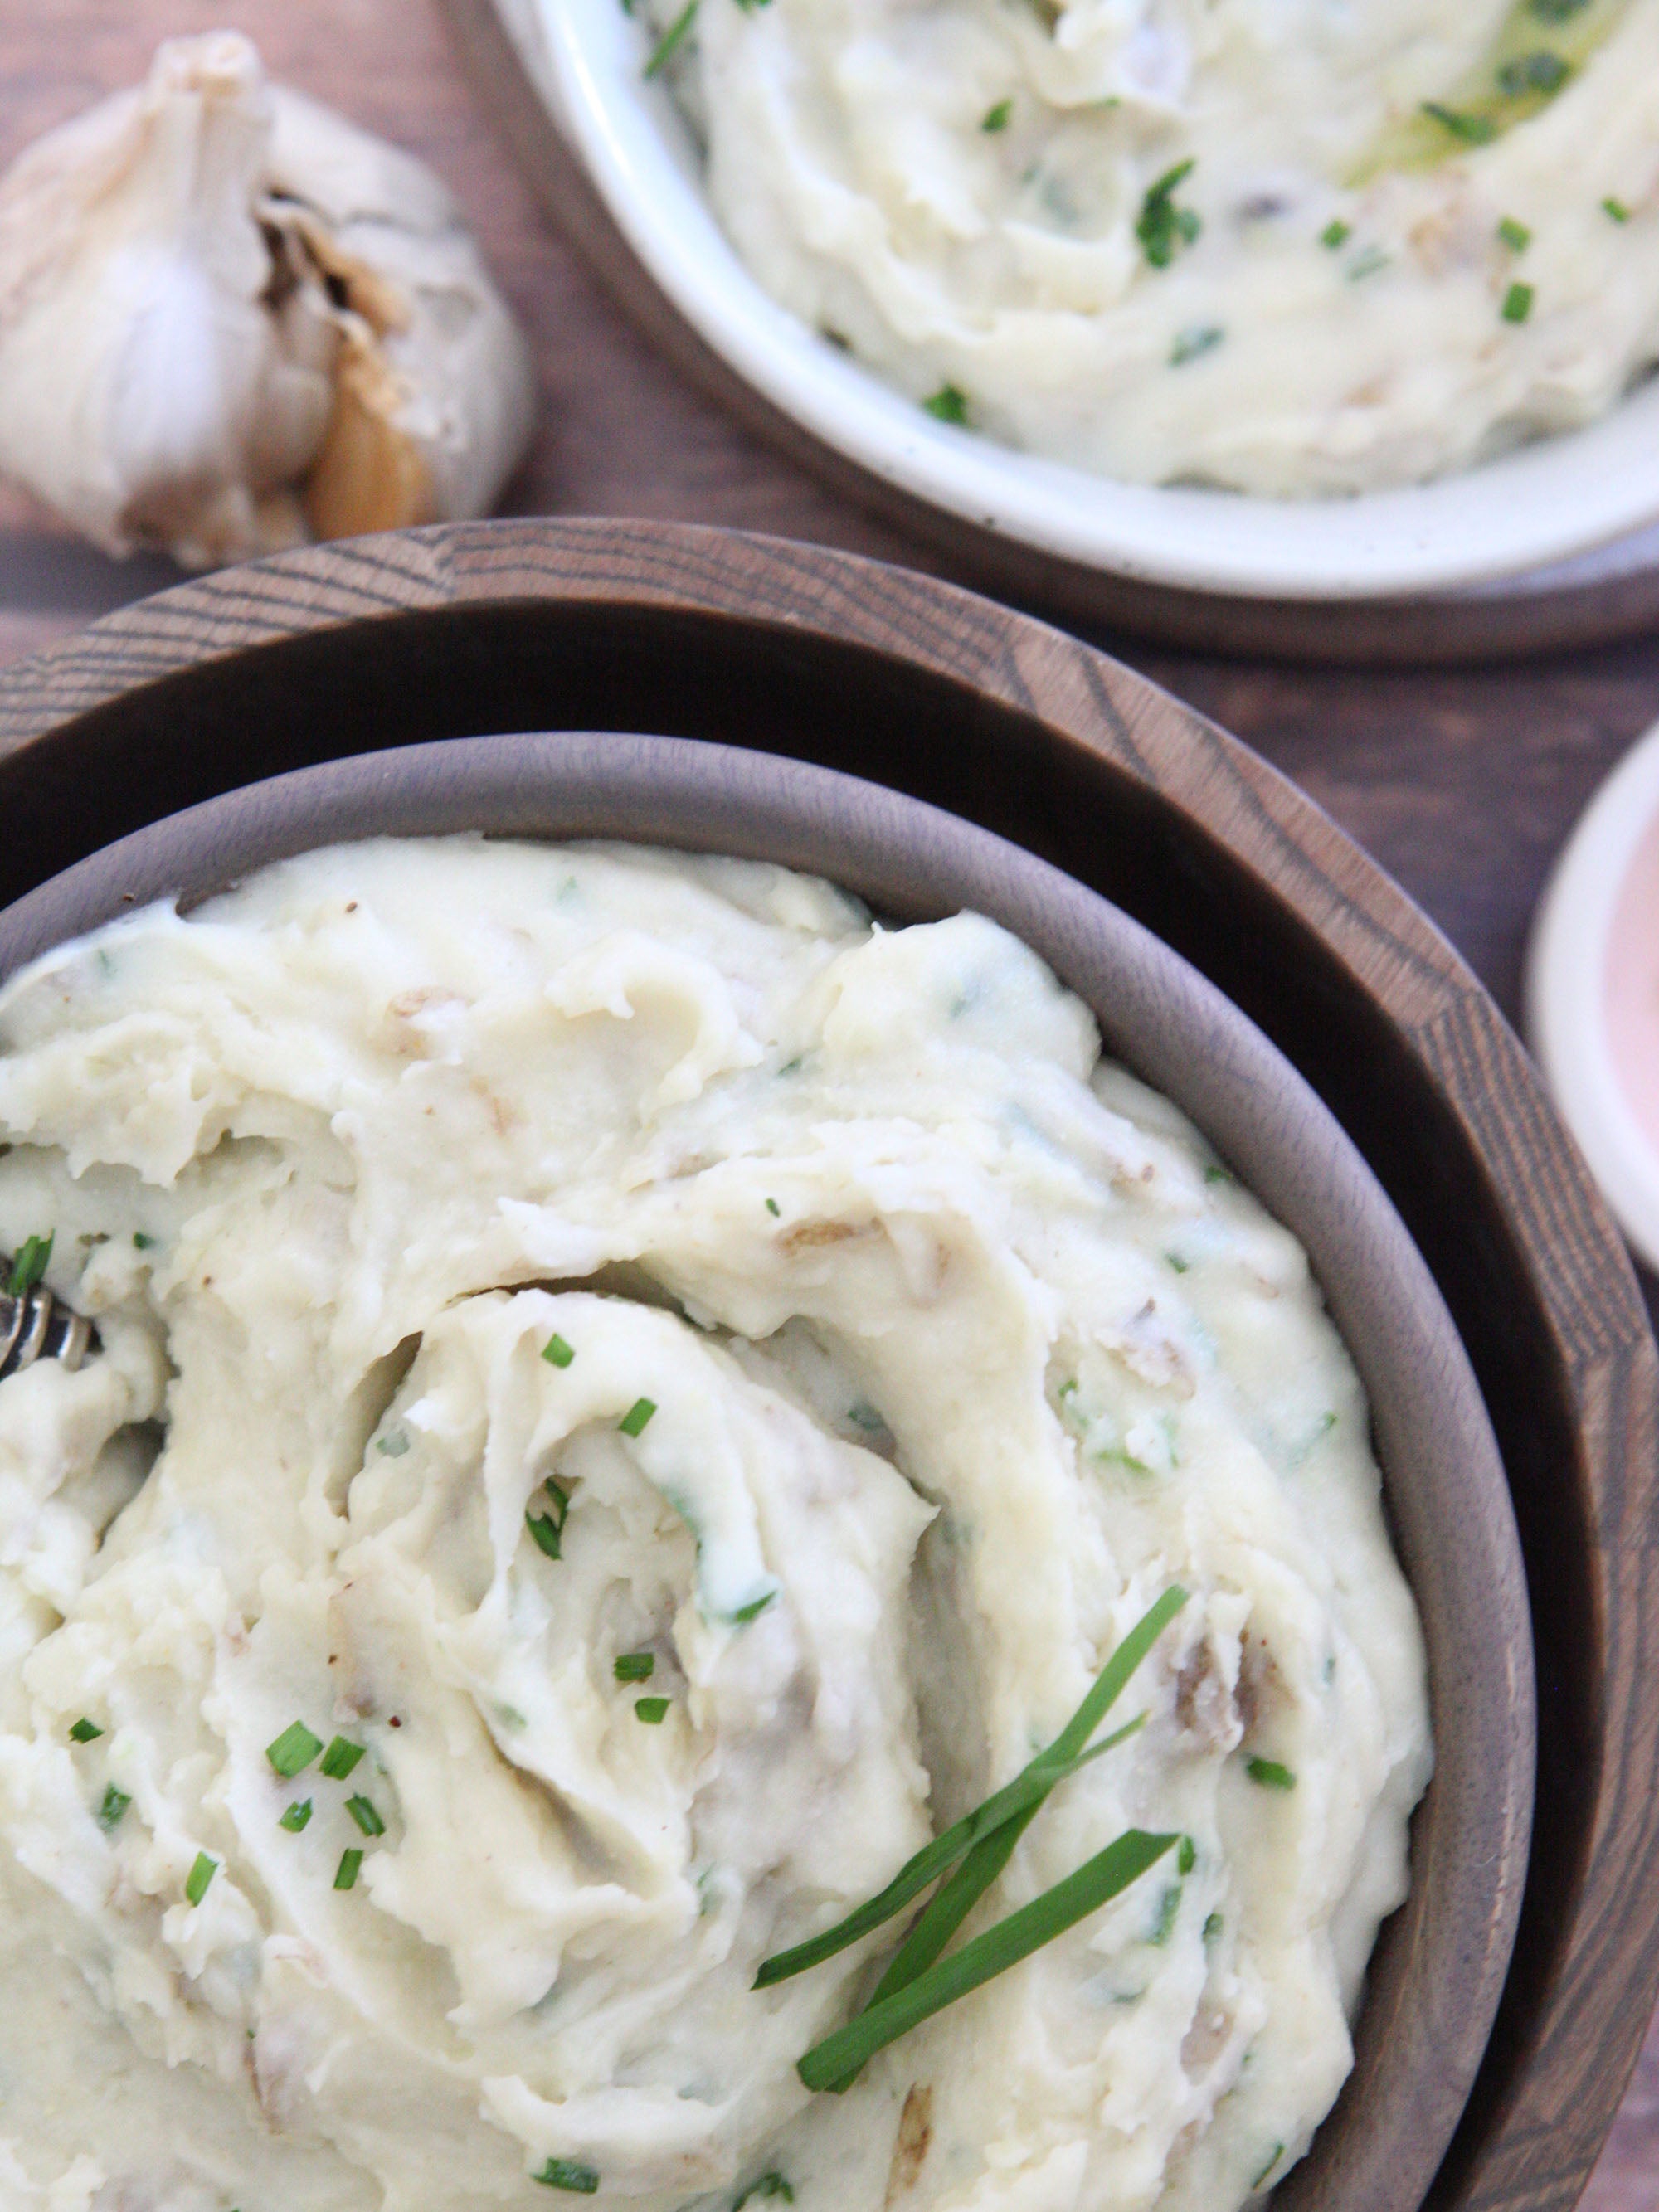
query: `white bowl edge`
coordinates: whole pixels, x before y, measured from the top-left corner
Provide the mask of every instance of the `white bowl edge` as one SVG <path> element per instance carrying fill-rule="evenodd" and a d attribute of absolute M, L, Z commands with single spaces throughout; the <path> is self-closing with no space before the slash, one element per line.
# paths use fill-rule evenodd
<path fill-rule="evenodd" d="M 1659 809 L 1659 728 L 1658 723 L 1635 743 L 1593 798 L 1556 862 L 1536 915 L 1528 949 L 1524 987 L 1526 1036 L 1552 1093 L 1627 1239 L 1649 1267 L 1659 1271 L 1659 1154 L 1633 1114 L 1613 1062 L 1605 1029 L 1605 974 L 1610 926 L 1634 855 Z"/>
<path fill-rule="evenodd" d="M 1154 585 L 1235 596 L 1330 600 L 1402 597 L 1497 581 L 1571 560 L 1659 520 L 1659 380 L 1651 380 L 1601 421 L 1428 485 L 1340 500 L 1280 501 L 1197 489 L 1124 484 L 1016 452 L 929 418 L 909 400 L 841 354 L 763 293 L 723 235 L 702 191 L 688 135 L 665 87 L 642 81 L 646 34 L 617 0 L 495 0 L 498 14 L 553 117 L 640 262 L 687 322 L 753 388 L 830 447 L 927 503 L 1060 558 Z"/>

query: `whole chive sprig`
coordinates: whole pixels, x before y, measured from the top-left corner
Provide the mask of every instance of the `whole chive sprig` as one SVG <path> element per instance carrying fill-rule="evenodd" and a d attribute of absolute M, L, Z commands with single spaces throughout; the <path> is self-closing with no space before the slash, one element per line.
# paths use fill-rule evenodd
<path fill-rule="evenodd" d="M 1158 1834 L 1131 1829 L 1066 1878 L 927 1969 L 893 1994 L 872 2004 L 808 2051 L 798 2063 L 799 2076 L 809 2089 L 838 2091 L 848 2085 L 869 2058 L 927 2018 L 1030 1955 L 1126 1889 L 1181 1839 L 1177 1832 Z"/>
<path fill-rule="evenodd" d="M 808 1970 L 855 1942 L 902 1910 L 929 1885 L 954 1869 L 1010 1823 L 1020 1822 L 1008 1850 L 1051 1790 L 1082 1763 L 1089 1738 L 1162 1632 L 1187 1601 L 1187 1593 L 1176 1585 L 1164 1593 L 1120 1643 L 1064 1729 L 1007 1784 L 913 1856 L 882 1892 L 823 1933 L 762 1963 L 753 1987 L 766 1987 Z M 995 1856 L 988 1852 L 971 1877 L 965 1873 L 958 1899 Z M 1136 1722 L 1109 1741 L 1117 1742 L 1140 1723 Z M 973 1893 L 975 1898 L 995 1875 L 998 1867 Z M 1092 1756 L 1110 1747 L 1097 1746 Z"/>

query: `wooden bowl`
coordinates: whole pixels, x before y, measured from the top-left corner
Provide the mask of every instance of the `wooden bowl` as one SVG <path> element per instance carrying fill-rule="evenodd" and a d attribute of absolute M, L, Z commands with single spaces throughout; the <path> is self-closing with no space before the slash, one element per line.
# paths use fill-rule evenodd
<path fill-rule="evenodd" d="M 13 899 L 117 836 L 254 777 L 386 744 L 525 727 L 654 729 L 842 768 L 955 808 L 1104 893 L 1187 958 L 1261 1025 L 1352 1135 L 1402 1213 L 1455 1318 L 1492 1412 L 1525 1548 L 1539 1672 L 1538 1805 L 1516 1948 L 1490 2046 L 1426 2203 L 1532 2212 L 1570 2203 L 1589 2170 L 1641 2039 L 1659 1970 L 1659 1816 L 1650 1786 L 1656 1716 L 1638 1695 L 1639 1662 L 1659 1622 L 1644 1546 L 1655 1505 L 1659 1367 L 1623 1249 L 1516 1042 L 1477 983 L 1413 906 L 1299 794 L 1239 745 L 1129 672 L 1057 633 L 927 580 L 811 549 L 642 524 L 532 523 L 451 527 L 317 550 L 210 577 L 128 609 L 0 678 L 0 787 L 9 829 L 0 896 Z M 1311 2160 L 1282 2195 L 1345 2210 L 1405 2198 L 1370 2196 L 1361 2099 L 1353 2165 Z M 1406 1973 L 1437 2011 L 1490 1962 L 1404 1943 L 1377 1974 Z M 1419 2113 L 1431 2163 L 1438 2118 L 1431 2095 Z M 1464 1622 L 1472 1651 L 1495 1624 Z"/>

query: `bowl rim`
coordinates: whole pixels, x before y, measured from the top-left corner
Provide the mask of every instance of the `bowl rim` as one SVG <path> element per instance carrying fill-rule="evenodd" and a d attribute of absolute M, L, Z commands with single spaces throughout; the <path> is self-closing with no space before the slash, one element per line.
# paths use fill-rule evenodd
<path fill-rule="evenodd" d="M 921 408 L 831 346 L 764 293 L 720 232 L 700 187 L 690 138 L 662 81 L 643 82 L 644 31 L 611 0 L 493 0 L 506 33 L 611 222 L 652 286 L 729 371 L 819 445 L 902 495 L 1042 556 L 1140 585 L 1219 599 L 1340 605 L 1465 590 L 1549 571 L 1659 520 L 1659 379 L 1650 380 L 1599 420 L 1421 485 L 1329 500 L 1278 501 L 1205 489 L 1127 484 L 1025 454 L 928 417 Z"/>
<path fill-rule="evenodd" d="M 1474 1375 L 1433 1277 L 1373 1172 L 1316 1094 L 1267 1036 L 1188 962 L 1102 896 L 1005 839 L 908 795 L 801 761 L 699 741 L 609 732 L 559 732 L 436 741 L 328 762 L 239 788 L 150 824 L 76 863 L 0 913 L 0 977 L 161 897 L 191 908 L 274 860 L 362 837 L 478 833 L 556 842 L 592 836 L 810 866 L 895 917 L 930 918 L 973 906 L 1010 927 L 1087 1001 L 1129 1064 L 1190 1115 L 1310 1253 L 1331 1312 L 1366 1385 L 1396 1547 L 1416 1592 L 1430 1655 L 1437 1773 L 1413 1824 L 1413 1886 L 1376 1950 L 1350 2086 L 1317 2132 L 1297 2201 L 1347 2212 L 1413 2212 L 1444 2155 L 1486 2050 L 1513 1948 L 1528 1858 L 1535 1752 L 1532 1645 L 1524 1569 L 1504 1472 Z"/>
<path fill-rule="evenodd" d="M 1659 1152 L 1640 1127 L 1616 1071 L 1606 1030 L 1603 981 L 1615 912 L 1638 849 L 1659 816 L 1659 726 L 1657 722 L 1638 738 L 1590 800 L 1557 858 L 1537 909 L 1528 944 L 1523 983 L 1527 1035 L 1554 1099 L 1627 1237 L 1650 1267 L 1659 1271 Z"/>

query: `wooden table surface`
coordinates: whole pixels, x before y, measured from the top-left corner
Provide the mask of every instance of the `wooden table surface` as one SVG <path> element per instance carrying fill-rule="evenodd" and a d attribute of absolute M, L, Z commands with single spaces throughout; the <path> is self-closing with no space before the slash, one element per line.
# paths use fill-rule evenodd
<path fill-rule="evenodd" d="M 776 532 L 927 568 L 939 563 L 755 443 L 649 353 L 534 207 L 462 77 L 430 0 L 20 0 L 0 14 L 0 164 L 42 131 L 138 76 L 161 37 L 229 24 L 247 31 L 276 74 L 428 158 L 455 189 L 532 339 L 539 368 L 542 407 L 538 441 L 506 504 L 514 512 L 660 516 Z M 1302 784 L 1406 886 L 1455 943 L 1514 1018 L 1528 917 L 1553 857 L 1589 794 L 1633 738 L 1659 716 L 1659 640 L 1501 666 L 1427 673 L 1329 672 L 1140 651 L 1130 639 L 1095 640 L 1218 718 Z M 0 660 L 26 653 L 107 610 L 176 578 L 163 561 L 111 563 L 81 545 L 26 497 L 0 487 Z M 1583 2212 L 1650 2212 L 1659 2198 L 1659 2020 L 1583 2206 Z"/>

